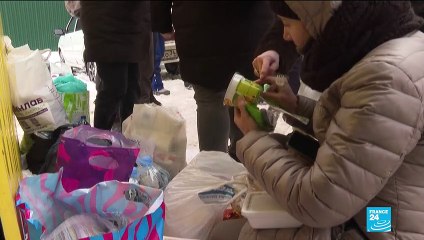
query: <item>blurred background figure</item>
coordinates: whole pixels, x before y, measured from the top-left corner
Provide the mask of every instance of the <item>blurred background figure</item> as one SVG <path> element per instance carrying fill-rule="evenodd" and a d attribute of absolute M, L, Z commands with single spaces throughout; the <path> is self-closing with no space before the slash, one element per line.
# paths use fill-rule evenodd
<path fill-rule="evenodd" d="M 154 73 L 152 79 L 152 89 L 154 94 L 157 95 L 162 95 L 160 94 L 169 95 L 170 91 L 164 88 L 163 81 L 161 75 L 161 66 L 160 66 L 162 58 L 163 58 L 165 49 L 165 43 L 163 38 L 161 34 L 157 32 L 153 32 L 154 50 Z"/>

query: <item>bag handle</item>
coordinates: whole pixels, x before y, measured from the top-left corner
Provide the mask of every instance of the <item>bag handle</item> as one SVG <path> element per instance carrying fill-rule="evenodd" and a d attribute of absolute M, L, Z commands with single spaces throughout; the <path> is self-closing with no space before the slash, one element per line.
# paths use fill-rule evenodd
<path fill-rule="evenodd" d="M 122 147 L 122 143 L 121 140 L 116 139 L 113 135 L 107 134 L 101 133 L 103 134 L 95 134 L 90 136 L 84 141 L 86 145 L 96 147 L 102 147 L 106 148 L 111 147 Z M 115 143 L 119 143 L 119 145 L 117 146 L 113 144 Z"/>
<path fill-rule="evenodd" d="M 48 61 L 48 60 L 51 55 L 51 49 L 42 49 L 44 50 L 39 50 L 41 55 L 43 59 L 43 61 Z M 46 53 L 48 53 L 47 57 L 44 57 L 45 52 Z"/>
<path fill-rule="evenodd" d="M 111 157 L 110 156 L 96 155 L 97 156 L 93 156 L 89 157 L 88 162 L 89 165 L 95 168 L 110 170 L 113 170 L 119 168 L 119 164 L 118 161 Z"/>
<path fill-rule="evenodd" d="M 122 146 L 122 142 L 120 141 L 113 141 L 115 140 L 113 135 L 103 133 L 99 134 L 95 134 L 90 136 L 85 140 L 85 144 L 88 146 L 99 147 L 105 148 L 106 149 L 113 146 L 113 142 L 114 143 L 118 142 L 120 147 Z M 88 160 L 89 165 L 99 168 L 113 170 L 113 169 L 117 169 L 119 167 L 119 163 L 113 158 L 107 154 L 105 153 L 107 155 L 99 155 L 91 156 Z"/>

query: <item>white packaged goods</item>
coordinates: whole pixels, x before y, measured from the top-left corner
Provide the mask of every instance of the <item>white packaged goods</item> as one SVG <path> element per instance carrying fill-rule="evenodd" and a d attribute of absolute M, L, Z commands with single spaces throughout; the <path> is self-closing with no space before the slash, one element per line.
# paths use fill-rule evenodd
<path fill-rule="evenodd" d="M 264 192 L 252 192 L 247 195 L 242 208 L 242 215 L 247 218 L 249 223 L 252 228 L 257 229 L 285 228 L 294 228 L 299 227 L 303 224 L 293 217 L 276 202 L 268 193 Z"/>
<path fill-rule="evenodd" d="M 62 125 L 67 123 L 65 113 L 61 99 L 53 83 L 46 65 L 41 55 L 41 51 L 37 50 L 31 51 L 27 45 L 21 47 L 12 49 L 7 56 L 7 63 L 9 75 L 11 98 L 13 107 L 13 111 L 25 133 L 32 133 L 36 131 L 51 131 Z"/>
<path fill-rule="evenodd" d="M 78 215 L 75 215 L 66 220 L 61 224 L 50 234 L 46 236 L 42 235 L 41 238 L 43 240 L 72 240 L 86 238 L 114 231 L 115 231 L 119 228 L 112 223 L 112 222 L 102 218 L 97 215 L 93 214 L 82 214 Z"/>
<path fill-rule="evenodd" d="M 132 115 L 125 120 L 122 125 L 122 134 L 129 139 L 137 141 L 142 147 L 144 142 L 148 141 L 154 143 L 153 161 L 169 172 L 171 179 L 186 166 L 186 150 L 187 142 L 185 121 L 177 109 L 160 106 L 153 104 L 135 104 Z"/>

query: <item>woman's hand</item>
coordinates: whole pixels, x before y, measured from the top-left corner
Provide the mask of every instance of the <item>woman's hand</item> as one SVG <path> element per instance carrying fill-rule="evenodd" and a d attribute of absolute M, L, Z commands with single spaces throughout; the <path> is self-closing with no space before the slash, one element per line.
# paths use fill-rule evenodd
<path fill-rule="evenodd" d="M 297 108 L 298 100 L 297 96 L 293 92 L 285 77 L 269 77 L 255 81 L 260 84 L 269 84 L 270 86 L 267 91 L 262 93 L 262 97 L 268 102 L 272 104 L 273 103 L 277 105 L 287 111 L 292 113 L 296 113 L 295 112 Z"/>
<path fill-rule="evenodd" d="M 269 76 L 271 76 L 275 74 L 279 67 L 279 55 L 276 51 L 272 50 L 270 50 L 261 54 L 254 59 L 252 63 L 254 70 L 255 75 L 261 79 L 261 80 Z"/>
<path fill-rule="evenodd" d="M 237 126 L 243 133 L 245 135 L 249 132 L 254 130 L 258 130 L 259 128 L 256 123 L 246 110 L 246 107 L 247 101 L 241 96 L 237 98 L 235 107 L 234 108 L 234 121 Z"/>

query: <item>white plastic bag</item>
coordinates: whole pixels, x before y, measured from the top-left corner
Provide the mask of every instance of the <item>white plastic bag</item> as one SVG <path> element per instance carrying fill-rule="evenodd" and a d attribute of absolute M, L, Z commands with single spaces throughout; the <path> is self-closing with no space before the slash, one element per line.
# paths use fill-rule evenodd
<path fill-rule="evenodd" d="M 13 45 L 12 44 L 11 39 L 7 36 L 3 36 L 4 46 L 3 46 L 5 51 L 4 51 L 6 54 L 10 52 L 10 51 L 14 49 Z"/>
<path fill-rule="evenodd" d="M 213 151 L 209 152 L 203 151 L 198 154 L 168 185 L 164 193 L 164 197 L 166 209 L 165 230 L 165 235 L 168 236 L 184 238 L 206 239 L 215 224 L 222 220 L 224 211 L 235 199 L 247 190 L 247 185 L 237 187 L 232 177 L 248 172 L 243 165 L 235 161 L 226 153 Z M 231 191 L 235 194 L 226 194 Z"/>
<path fill-rule="evenodd" d="M 180 114 L 175 108 L 169 108 L 152 104 L 134 104 L 133 114 L 124 121 L 122 127 L 122 131 L 125 137 L 142 143 L 148 141 L 154 143 L 155 147 L 154 149 L 153 160 L 159 165 L 169 172 L 171 179 L 186 166 L 186 148 L 187 142 L 185 121 Z M 139 145 L 143 148 L 142 144 Z"/>
<path fill-rule="evenodd" d="M 66 63 L 60 62 L 56 62 L 54 63 L 49 63 L 50 65 L 50 70 L 51 76 L 55 77 L 59 76 L 63 76 L 68 74 L 72 74 L 72 69 Z"/>
<path fill-rule="evenodd" d="M 56 129 L 58 127 L 67 123 L 65 113 L 61 99 L 53 84 L 50 74 L 42 56 L 42 51 L 37 50 L 31 51 L 27 45 L 17 48 L 11 49 L 7 56 L 7 63 L 9 76 L 11 97 L 13 107 L 13 111 L 25 133 L 29 134 L 38 131 L 47 131 Z"/>
<path fill-rule="evenodd" d="M 106 219 L 102 218 L 96 214 L 88 214 L 84 213 L 84 214 L 75 215 L 67 219 L 56 228 L 54 229 L 52 233 L 45 235 L 44 234 L 41 236 L 41 240 L 70 240 L 87 238 L 98 235 L 115 231 L 124 226 L 117 227 L 110 221 Z"/>

